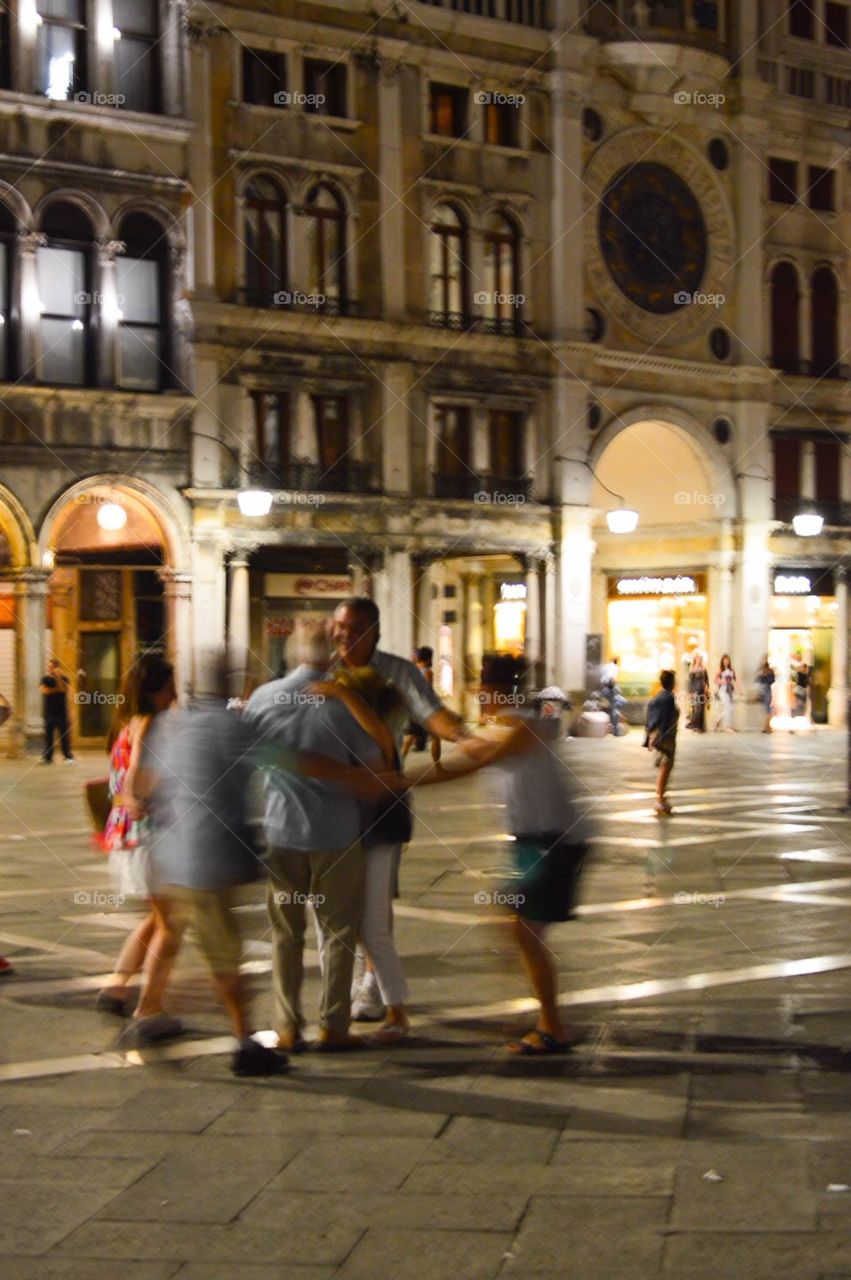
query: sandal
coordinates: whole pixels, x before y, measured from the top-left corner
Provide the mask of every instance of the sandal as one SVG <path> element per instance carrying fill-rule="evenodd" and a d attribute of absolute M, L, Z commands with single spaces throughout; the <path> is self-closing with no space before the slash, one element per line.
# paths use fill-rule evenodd
<path fill-rule="evenodd" d="M 308 1043 L 301 1034 L 300 1032 L 277 1032 L 277 1049 L 288 1054 L 297 1055 L 306 1052 L 308 1048 Z"/>
<path fill-rule="evenodd" d="M 536 1029 L 520 1040 L 510 1042 L 506 1047 L 509 1053 L 519 1056 L 546 1056 L 568 1054 L 571 1050 L 571 1045 L 566 1041 L 558 1041 L 550 1034 L 540 1030 Z"/>
<path fill-rule="evenodd" d="M 320 1037 L 312 1043 L 312 1048 L 318 1053 L 342 1053 L 360 1050 L 366 1047 L 367 1039 L 350 1034 L 329 1036 L 320 1032 Z"/>

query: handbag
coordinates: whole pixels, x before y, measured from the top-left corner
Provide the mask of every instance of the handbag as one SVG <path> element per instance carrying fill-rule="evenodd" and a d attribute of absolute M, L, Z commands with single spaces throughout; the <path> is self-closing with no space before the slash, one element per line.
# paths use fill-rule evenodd
<path fill-rule="evenodd" d="M 109 855 L 109 866 L 113 879 L 117 896 L 123 900 L 135 898 L 148 898 L 151 894 L 151 874 L 149 853 L 145 845 L 139 845 L 134 848 L 124 848 L 113 849 Z"/>
<path fill-rule="evenodd" d="M 102 833 L 106 825 L 111 808 L 111 801 L 109 793 L 109 777 L 88 780 L 84 785 L 84 794 L 94 830 L 98 834 Z"/>

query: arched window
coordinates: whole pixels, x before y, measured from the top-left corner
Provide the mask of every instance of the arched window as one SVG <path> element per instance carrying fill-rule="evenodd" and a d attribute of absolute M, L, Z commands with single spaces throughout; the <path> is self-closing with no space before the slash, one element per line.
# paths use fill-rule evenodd
<path fill-rule="evenodd" d="M 307 248 L 308 252 L 308 292 L 317 295 L 323 300 L 319 304 L 323 309 L 334 312 L 345 311 L 347 301 L 346 250 L 346 218 L 345 207 L 339 195 L 326 185 L 316 185 L 309 194 L 306 207 L 308 222 Z"/>
<path fill-rule="evenodd" d="M 519 297 L 519 249 L 520 237 L 516 225 L 504 215 L 498 214 L 491 219 L 485 234 L 485 305 L 486 329 L 491 332 L 512 333 L 519 328 L 521 320 Z"/>
<path fill-rule="evenodd" d="M 441 204 L 434 211 L 431 230 L 430 293 L 430 309 L 432 323 L 446 327 L 463 328 L 466 322 L 468 289 L 467 244 L 466 226 L 461 216 L 451 205 Z"/>
<path fill-rule="evenodd" d="M 125 389 L 156 392 L 169 384 L 167 362 L 167 242 L 163 226 L 144 213 L 132 213 L 125 216 L 118 235 L 125 245 L 125 250 L 116 260 L 116 277 L 118 332 L 118 362 L 117 385 Z"/>
<path fill-rule="evenodd" d="M 258 176 L 248 184 L 245 195 L 246 295 L 250 306 L 270 306 L 285 301 L 275 296 L 286 290 L 287 268 L 286 260 L 287 202 L 285 194 L 277 182 L 268 177 Z"/>
<path fill-rule="evenodd" d="M 771 277 L 771 358 L 773 366 L 789 373 L 800 372 L 800 293 L 797 269 L 790 262 L 781 262 L 775 268 Z"/>
<path fill-rule="evenodd" d="M 41 231 L 47 236 L 47 244 L 38 249 L 37 270 L 41 316 L 37 379 L 43 383 L 77 385 L 91 385 L 93 378 L 92 341 L 92 301 L 91 288 L 93 231 L 87 215 L 75 204 L 57 202 L 49 206 L 42 221 Z"/>
<path fill-rule="evenodd" d="M 826 266 L 815 270 L 811 282 L 811 355 L 814 374 L 818 376 L 836 376 L 836 367 L 839 357 L 839 292 L 836 278 L 832 269 Z"/>
<path fill-rule="evenodd" d="M 5 206 L 0 203 L 0 380 L 8 381 L 14 378 L 15 372 L 12 304 L 15 237 L 16 223 L 13 213 Z"/>
<path fill-rule="evenodd" d="M 86 0 L 37 0 L 38 34 L 38 89 L 50 99 L 66 101 L 85 89 L 86 72 L 85 61 L 87 36 L 86 19 Z"/>

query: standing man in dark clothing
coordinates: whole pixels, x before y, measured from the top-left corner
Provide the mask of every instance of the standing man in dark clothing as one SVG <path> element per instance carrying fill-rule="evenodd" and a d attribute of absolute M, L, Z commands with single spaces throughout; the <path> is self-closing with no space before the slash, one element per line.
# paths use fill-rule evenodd
<path fill-rule="evenodd" d="M 679 711 L 673 691 L 675 684 L 675 672 L 664 669 L 660 674 L 661 690 L 650 701 L 647 708 L 645 746 L 656 751 L 657 783 L 655 816 L 670 816 L 672 809 L 666 798 L 666 788 L 674 764 Z"/>
<path fill-rule="evenodd" d="M 43 696 L 43 708 L 45 735 L 45 745 L 42 763 L 52 764 L 54 731 L 58 734 L 59 741 L 66 763 L 75 763 L 70 746 L 70 727 L 68 722 L 67 695 L 70 685 L 69 679 L 62 671 L 59 662 L 55 659 L 49 659 L 47 666 L 47 673 L 43 678 L 39 688 Z"/>

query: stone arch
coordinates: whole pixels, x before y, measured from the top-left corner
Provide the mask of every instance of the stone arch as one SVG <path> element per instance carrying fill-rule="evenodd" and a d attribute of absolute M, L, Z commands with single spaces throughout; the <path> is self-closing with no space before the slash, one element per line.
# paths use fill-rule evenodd
<path fill-rule="evenodd" d="M 20 570 L 37 566 L 37 554 L 36 535 L 30 520 L 22 504 L 5 485 L 0 484 L 0 552 L 4 542 L 8 545 L 8 564 L 4 564 L 0 553 L 0 573 L 4 569 Z"/>
<path fill-rule="evenodd" d="M 655 404 L 648 404 L 635 407 L 611 418 L 598 434 L 589 448 L 587 461 L 592 471 L 596 472 L 605 451 L 616 439 L 631 428 L 647 423 L 659 424 L 669 429 L 689 446 L 696 456 L 697 461 L 705 468 L 712 493 L 719 496 L 713 510 L 702 514 L 722 515 L 729 520 L 738 516 L 739 500 L 735 476 L 721 446 L 717 443 L 706 425 L 686 411 L 674 406 Z M 591 478 L 589 473 L 589 494 L 591 485 Z"/>
<path fill-rule="evenodd" d="M 190 534 L 188 512 L 177 491 L 161 489 L 140 478 L 106 473 L 87 477 L 66 488 L 52 503 L 45 516 L 38 534 L 38 548 L 41 559 L 52 549 L 52 544 L 61 522 L 73 502 L 82 502 L 90 491 L 107 489 L 114 492 L 119 501 L 122 492 L 140 504 L 156 525 L 162 536 L 165 562 L 169 567 L 181 572 L 190 572 Z"/>

